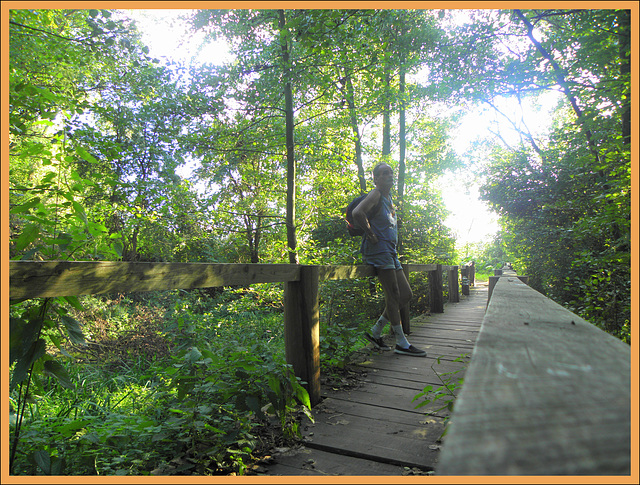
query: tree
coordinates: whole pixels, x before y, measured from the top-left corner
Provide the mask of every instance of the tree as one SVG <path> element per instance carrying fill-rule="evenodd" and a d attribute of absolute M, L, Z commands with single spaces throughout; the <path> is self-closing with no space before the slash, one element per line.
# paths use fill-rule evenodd
<path fill-rule="evenodd" d="M 529 43 L 520 43 L 520 50 L 503 55 L 500 66 L 479 83 L 479 98 L 491 99 L 484 86 L 494 85 L 505 93 L 511 92 L 520 98 L 546 90 L 555 90 L 562 94 L 561 103 L 556 112 L 554 126 L 546 139 L 523 130 L 525 145 L 495 151 L 488 172 L 483 196 L 502 214 L 505 227 L 513 234 L 511 244 L 537 289 L 568 305 L 584 316 L 620 338 L 628 339 L 630 314 L 628 282 L 630 278 L 630 160 L 626 133 L 629 87 L 627 64 L 625 14 L 614 10 L 570 10 L 518 11 L 509 16 L 510 24 L 501 24 L 503 30 L 512 35 L 520 34 Z M 490 48 L 480 48 L 479 52 L 490 52 L 499 36 L 490 36 Z"/>

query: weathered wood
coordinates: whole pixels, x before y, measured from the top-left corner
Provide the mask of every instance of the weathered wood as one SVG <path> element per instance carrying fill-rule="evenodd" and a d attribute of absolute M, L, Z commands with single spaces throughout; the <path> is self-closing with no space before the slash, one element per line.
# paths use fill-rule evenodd
<path fill-rule="evenodd" d="M 79 295 L 124 292 L 198 288 L 237 285 L 247 285 L 258 283 L 292 281 L 299 279 L 299 266 L 286 264 L 223 264 L 201 263 L 162 263 L 128 262 L 11 261 L 9 269 L 10 299 Z"/>
<path fill-rule="evenodd" d="M 268 466 L 265 476 L 340 476 L 356 474 L 366 476 L 401 476 L 404 471 L 403 467 L 366 459 L 327 452 L 321 450 L 299 447 L 297 448 L 279 448 L 272 456 L 275 463 Z M 302 483 L 298 481 L 284 483 Z"/>
<path fill-rule="evenodd" d="M 454 411 L 437 470 L 439 475 L 624 475 L 630 473 L 630 416 L 630 347 L 527 286 L 514 276 L 502 276 L 496 283 Z"/>
<path fill-rule="evenodd" d="M 433 313 L 444 313 L 443 285 L 442 280 L 442 265 L 438 264 L 435 270 L 429 270 L 428 274 L 430 302 L 430 311 Z"/>
<path fill-rule="evenodd" d="M 321 281 L 327 280 L 348 279 L 352 279 L 372 277 L 376 277 L 376 272 L 374 267 L 370 265 L 354 265 L 350 266 L 346 265 L 323 265 L 319 267 L 319 277 Z"/>
<path fill-rule="evenodd" d="M 290 475 L 295 468 L 302 468 L 302 475 L 315 470 L 308 465 L 318 464 L 322 474 L 330 473 L 334 470 L 324 465 L 334 462 L 329 455 L 334 456 L 339 468 L 334 469 L 340 475 L 366 476 L 382 464 L 433 470 L 437 462 L 440 445 L 437 441 L 444 429 L 444 417 L 449 413 L 445 409 L 432 416 L 427 413 L 444 404 L 440 402 L 417 409 L 413 399 L 427 384 L 438 388 L 441 384 L 433 369 L 440 374 L 464 368 L 464 364 L 452 361 L 463 352 L 455 348 L 459 344 L 442 339 L 440 344 L 433 343 L 439 340 L 432 332 L 451 328 L 449 334 L 466 333 L 474 339 L 483 317 L 487 286 L 474 288 L 470 296 L 459 303 L 446 305 L 445 313 L 413 317 L 411 341 L 421 342 L 420 346 L 430 345 L 428 358 L 416 358 L 368 349 L 357 369 L 366 370 L 367 374 L 362 381 L 353 387 L 342 390 L 333 390 L 330 385 L 323 386 L 324 400 L 314 408 L 315 424 L 305 423 L 302 427 L 304 448 L 298 451 L 297 460 L 287 458 L 284 464 L 289 468 L 284 469 L 278 464 L 267 469 L 267 475 Z M 465 342 L 465 352 L 472 348 L 473 342 Z M 463 323 L 466 314 L 471 323 Z M 442 356 L 440 365 L 435 361 Z M 403 470 L 397 469 L 399 476 Z"/>
<path fill-rule="evenodd" d="M 311 447 L 344 455 L 348 453 L 352 457 L 381 461 L 385 463 L 427 469 L 433 469 L 438 454 L 437 447 L 429 448 L 442 432 L 442 428 L 420 424 L 421 419 L 436 422 L 435 418 L 421 418 L 419 413 L 414 413 L 414 424 L 401 424 L 385 419 L 373 419 L 369 416 L 348 415 L 344 413 L 335 413 L 326 420 L 319 420 L 311 427 L 313 434 L 305 440 L 305 446 Z M 325 405 L 333 407 L 335 401 L 327 401 Z M 372 428 L 377 433 L 371 433 Z"/>
<path fill-rule="evenodd" d="M 499 275 L 491 276 L 489 278 L 487 305 L 488 306 L 490 300 L 494 289 L 495 285 L 500 278 L 504 276 L 516 277 L 525 284 L 528 284 L 529 276 L 520 275 L 516 275 L 515 271 L 509 270 L 501 270 Z"/>
<path fill-rule="evenodd" d="M 434 271 L 438 269 L 438 265 L 442 267 L 442 265 L 430 264 L 405 264 L 407 265 L 402 265 L 407 267 L 410 272 L 425 272 Z"/>
<path fill-rule="evenodd" d="M 448 270 L 448 284 L 449 302 L 455 303 L 460 301 L 459 296 L 458 270 L 458 266 L 451 266 Z"/>
<path fill-rule="evenodd" d="M 472 260 L 471 262 L 467 263 L 468 271 L 467 275 L 469 280 L 469 285 L 471 286 L 475 286 L 475 264 Z"/>
<path fill-rule="evenodd" d="M 319 335 L 319 304 L 318 293 L 320 268 L 316 266 L 301 266 L 300 271 L 300 280 L 285 283 L 285 352 L 287 362 L 292 365 L 296 376 L 301 378 L 306 384 L 312 406 L 320 401 L 320 358 Z"/>
<path fill-rule="evenodd" d="M 198 288 L 237 285 L 243 286 L 258 283 L 285 282 L 285 344 L 288 363 L 292 364 L 296 375 L 307 383 L 312 403 L 316 403 L 320 397 L 318 280 L 364 278 L 376 276 L 375 269 L 368 265 L 340 266 L 302 266 L 294 264 L 228 264 L 206 263 L 149 263 L 127 262 L 11 261 L 10 266 L 10 299 L 17 299 L 109 293 Z M 432 312 L 442 311 L 442 265 L 407 265 L 404 269 L 406 275 L 410 271 L 431 271 L 430 284 Z M 405 332 L 410 333 L 410 322 L 405 318 Z M 408 315 L 408 307 L 403 312 Z"/>
<path fill-rule="evenodd" d="M 470 295 L 469 294 L 469 286 L 470 288 L 469 279 L 469 269 L 467 266 L 463 266 L 460 271 L 461 273 L 461 286 L 462 294 L 466 296 Z"/>

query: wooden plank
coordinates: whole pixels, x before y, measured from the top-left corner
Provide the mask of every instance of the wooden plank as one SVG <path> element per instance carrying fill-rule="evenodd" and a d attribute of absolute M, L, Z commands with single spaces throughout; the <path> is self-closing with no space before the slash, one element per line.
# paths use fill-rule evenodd
<path fill-rule="evenodd" d="M 377 276 L 375 269 L 370 265 L 320 265 L 319 270 L 320 280 L 351 279 L 373 277 Z M 438 265 L 432 264 L 406 264 L 402 267 L 409 272 L 422 272 L 435 271 L 438 267 Z"/>
<path fill-rule="evenodd" d="M 394 385 L 390 386 L 371 382 L 359 389 L 350 390 L 347 394 L 342 395 L 337 395 L 329 391 L 323 390 L 323 395 L 335 398 L 342 398 L 363 404 L 378 406 L 394 412 L 397 410 L 416 413 L 420 415 L 434 408 L 426 406 L 418 410 L 414 409 L 416 404 L 413 400 L 419 390 Z"/>
<path fill-rule="evenodd" d="M 402 267 L 406 266 L 410 272 L 426 272 L 433 271 L 437 270 L 440 265 L 432 264 L 406 264 Z"/>
<path fill-rule="evenodd" d="M 339 414 L 324 420 L 317 420 L 315 425 L 310 426 L 305 437 L 305 446 L 341 454 L 404 466 L 418 467 L 422 469 L 434 469 L 438 454 L 438 446 L 434 444 L 442 432 L 442 428 L 438 426 L 429 426 L 425 424 L 420 424 L 418 418 L 415 425 L 393 422 L 386 419 L 379 419 L 350 415 Z"/>
<path fill-rule="evenodd" d="M 416 394 L 423 391 L 426 386 L 430 385 L 436 388 L 440 387 L 442 383 L 435 374 L 430 374 L 426 376 L 422 376 L 422 379 L 411 379 L 400 373 L 396 373 L 384 370 L 376 372 L 372 372 L 364 378 L 364 382 L 382 385 L 400 387 L 407 389 L 413 390 Z M 452 375 L 447 373 L 452 372 L 459 370 L 456 368 L 442 369 L 440 365 L 437 370 L 443 380 Z M 464 376 L 464 371 L 454 374 L 456 379 Z"/>
<path fill-rule="evenodd" d="M 441 432 L 444 428 L 444 417 L 427 415 L 425 412 L 421 412 L 401 410 L 390 412 L 387 408 L 378 406 L 374 404 L 366 404 L 346 398 L 344 394 L 338 393 L 331 393 L 322 403 L 318 409 L 320 413 L 318 416 L 321 421 L 325 421 L 329 419 L 344 415 L 364 417 L 374 420 L 382 420 L 404 426 L 426 425 L 431 426 L 439 425 Z"/>
<path fill-rule="evenodd" d="M 438 459 L 440 444 L 438 440 L 444 430 L 444 419 L 449 414 L 446 409 L 434 415 L 426 414 L 435 411 L 441 404 L 437 403 L 417 409 L 413 398 L 429 384 L 436 386 L 441 385 L 430 366 L 440 373 L 463 368 L 463 363 L 453 362 L 465 350 L 472 350 L 471 342 L 453 343 L 445 338 L 430 338 L 431 326 L 423 323 L 435 317 L 415 318 L 410 341 L 423 341 L 434 349 L 427 358 L 414 358 L 366 348 L 360 354 L 363 359 L 356 367 L 367 372 L 366 376 L 353 387 L 345 390 L 333 390 L 328 384 L 322 387 L 323 400 L 313 409 L 316 425 L 306 423 L 302 428 L 305 441 L 305 454 L 284 463 L 279 462 L 268 470 L 268 475 L 316 475 L 316 470 L 304 463 L 317 464 L 321 476 L 334 470 L 341 475 L 368 475 L 361 467 L 398 466 L 433 470 Z M 472 289 L 470 298 L 463 298 L 460 303 L 446 305 L 444 314 L 439 314 L 437 318 L 454 314 L 457 320 L 469 308 L 471 320 L 476 320 L 476 327 L 480 327 L 480 319 L 473 315 L 484 314 L 487 293 L 485 288 Z M 435 358 L 448 352 L 438 365 Z M 449 331 L 449 323 L 437 324 Z M 466 332 L 474 338 L 478 332 Z M 448 333 L 458 335 L 462 331 L 451 331 Z M 473 328 L 473 324 L 468 324 L 465 329 Z M 454 329 L 462 325 L 456 322 Z"/>
<path fill-rule="evenodd" d="M 367 459 L 354 457 L 301 446 L 296 448 L 289 448 L 278 450 L 272 455 L 275 463 L 269 466 L 265 475 L 270 476 L 381 476 L 402 476 L 405 472 L 405 467 L 389 464 Z"/>
<path fill-rule="evenodd" d="M 319 277 L 321 281 L 326 280 L 348 279 L 352 279 L 372 277 L 376 277 L 376 272 L 374 267 L 370 265 L 351 265 L 353 266 L 343 265 L 339 266 L 335 265 L 324 265 L 319 267 Z"/>
<path fill-rule="evenodd" d="M 433 369 L 441 375 L 447 372 L 452 372 L 463 366 L 461 363 L 453 362 L 453 359 L 459 357 L 459 354 L 450 357 L 448 361 L 441 359 L 439 365 L 433 357 L 429 362 L 425 362 L 426 366 L 424 369 L 408 368 L 403 368 L 391 363 L 377 362 L 367 365 L 367 363 L 360 364 L 360 368 L 367 369 L 368 373 L 366 379 L 374 373 L 381 373 L 387 375 L 395 375 L 399 378 L 427 383 L 438 382 L 431 378 L 436 375 L 430 366 L 433 365 Z"/>
<path fill-rule="evenodd" d="M 458 266 L 451 266 L 447 268 L 448 274 L 448 282 L 449 302 L 455 303 L 460 301 L 459 294 L 459 289 Z"/>
<path fill-rule="evenodd" d="M 496 282 L 461 393 L 458 397 L 437 472 L 443 475 L 623 475 L 630 473 L 630 347 L 602 331 L 524 284 L 515 277 L 503 277 Z"/>
<path fill-rule="evenodd" d="M 196 288 L 237 285 L 248 285 L 256 283 L 295 281 L 299 279 L 299 266 L 286 264 L 221 264 L 199 263 L 153 263 L 131 262 L 11 261 L 9 269 L 10 299 L 97 294 L 104 293 Z"/>

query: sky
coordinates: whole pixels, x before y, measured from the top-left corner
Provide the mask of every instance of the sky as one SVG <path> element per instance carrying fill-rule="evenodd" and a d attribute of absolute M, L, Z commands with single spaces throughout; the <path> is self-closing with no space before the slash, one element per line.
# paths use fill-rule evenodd
<path fill-rule="evenodd" d="M 458 171 L 454 173 L 446 173 L 438 180 L 438 186 L 442 192 L 443 200 L 451 215 L 444 221 L 456 235 L 458 247 L 464 250 L 465 246 L 477 243 L 489 242 L 498 231 L 499 227 L 497 215 L 491 212 L 485 202 L 479 200 L 479 185 L 472 171 Z M 143 35 L 143 40 L 150 49 L 150 54 L 155 57 L 166 58 L 189 63 L 194 55 L 194 62 L 209 62 L 213 59 L 224 60 L 227 56 L 224 46 L 211 46 L 195 55 L 195 49 L 201 39 L 186 33 L 186 25 L 171 19 L 185 10 L 174 9 L 172 10 L 143 10 L 127 11 L 128 15 L 135 18 Z M 472 140 L 490 135 L 490 129 L 498 129 L 507 140 L 516 141 L 516 136 L 504 121 L 497 118 L 488 118 L 487 113 L 471 112 L 464 117 L 459 128 L 453 135 L 452 144 L 459 156 L 464 157 L 468 156 L 467 151 Z M 545 126 L 544 111 L 537 118 L 530 118 L 528 125 L 535 126 Z M 511 106 L 504 107 L 522 117 L 525 113 L 516 113 Z M 189 173 L 186 168 L 181 175 L 185 176 Z M 525 114 L 530 117 L 534 111 Z"/>

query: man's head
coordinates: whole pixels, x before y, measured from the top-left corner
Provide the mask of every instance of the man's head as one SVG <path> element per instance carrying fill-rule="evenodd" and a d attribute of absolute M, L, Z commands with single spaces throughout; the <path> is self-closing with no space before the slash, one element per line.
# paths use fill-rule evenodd
<path fill-rule="evenodd" d="M 373 172 L 374 179 L 379 176 L 381 172 L 385 170 L 387 167 L 391 172 L 391 174 L 393 174 L 393 170 L 388 163 L 384 162 L 380 162 L 374 167 Z"/>
<path fill-rule="evenodd" d="M 381 162 L 374 167 L 373 172 L 374 184 L 377 186 L 382 185 L 387 186 L 384 188 L 391 188 L 394 182 L 393 175 L 393 170 L 390 165 L 384 162 Z"/>

